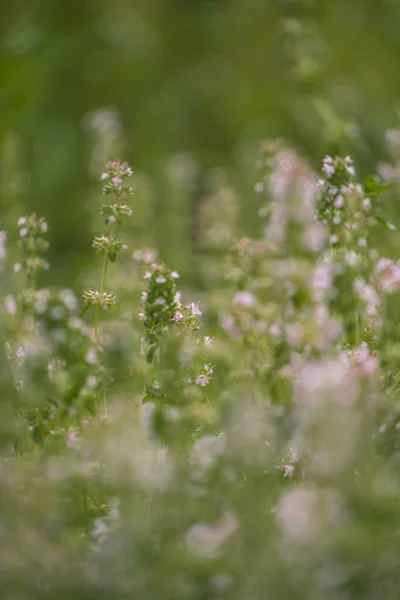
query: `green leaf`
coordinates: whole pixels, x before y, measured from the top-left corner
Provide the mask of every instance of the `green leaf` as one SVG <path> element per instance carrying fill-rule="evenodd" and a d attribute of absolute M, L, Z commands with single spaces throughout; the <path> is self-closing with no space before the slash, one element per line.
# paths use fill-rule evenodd
<path fill-rule="evenodd" d="M 84 316 L 85 313 L 90 309 L 92 305 L 88 305 L 90 304 L 86 305 L 85 305 L 81 311 L 80 314 L 81 317 Z"/>
<path fill-rule="evenodd" d="M 376 215 L 374 216 L 376 220 L 376 221 L 391 231 L 397 231 L 397 228 L 395 224 L 391 221 L 385 217 L 381 215 Z"/>
<path fill-rule="evenodd" d="M 368 176 L 364 179 L 363 184 L 363 189 L 366 194 L 369 194 L 375 192 L 378 185 L 378 182 L 376 177 L 372 176 Z"/>
<path fill-rule="evenodd" d="M 392 187 L 393 183 L 391 182 L 386 182 L 388 183 L 381 184 L 376 191 L 377 194 L 381 194 L 388 190 Z"/>
<path fill-rule="evenodd" d="M 119 307 L 115 305 L 111 305 L 110 307 L 109 305 L 109 308 L 115 311 L 119 311 Z"/>
<path fill-rule="evenodd" d="M 150 348 L 147 354 L 147 362 L 151 364 L 153 361 L 155 354 L 156 350 L 156 346 L 155 345 L 151 347 Z"/>

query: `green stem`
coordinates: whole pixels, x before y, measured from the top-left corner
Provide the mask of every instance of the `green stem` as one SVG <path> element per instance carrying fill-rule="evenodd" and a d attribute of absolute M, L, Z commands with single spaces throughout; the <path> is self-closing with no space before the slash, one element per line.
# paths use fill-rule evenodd
<path fill-rule="evenodd" d="M 100 286 L 99 295 L 101 300 L 103 294 L 105 290 L 109 259 L 108 253 L 105 253 L 103 262 L 103 266 Z M 98 337 L 98 329 L 100 310 L 100 305 L 95 306 L 94 325 L 94 341 L 97 345 Z M 109 236 L 109 240 L 112 238 L 115 230 L 116 224 L 113 224 L 111 228 Z"/>
<path fill-rule="evenodd" d="M 105 253 L 103 262 L 103 266 L 100 286 L 99 295 L 101 300 L 104 291 L 105 293 L 107 275 L 109 259 L 108 253 Z M 94 342 L 97 348 L 98 340 L 98 330 L 100 309 L 100 305 L 95 306 L 94 325 Z M 107 406 L 105 386 L 104 384 L 103 389 L 103 399 L 104 415 L 107 416 Z M 110 229 L 109 240 L 113 237 L 116 226 L 115 222 Z M 98 364 L 99 362 L 99 354 L 98 356 Z M 97 365 L 100 367 L 100 364 Z"/>
<path fill-rule="evenodd" d="M 359 319 L 359 315 L 357 307 L 355 310 L 354 320 L 355 326 L 355 345 L 358 346 L 360 342 L 360 334 Z"/>
<path fill-rule="evenodd" d="M 204 395 L 204 400 L 205 398 L 206 404 L 210 407 L 208 408 L 212 409 L 212 406 L 206 393 L 204 389 L 203 391 Z"/>

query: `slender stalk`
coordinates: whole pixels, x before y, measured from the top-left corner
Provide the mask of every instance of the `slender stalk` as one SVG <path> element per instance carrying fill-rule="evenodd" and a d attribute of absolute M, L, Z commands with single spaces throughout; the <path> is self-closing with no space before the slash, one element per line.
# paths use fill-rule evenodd
<path fill-rule="evenodd" d="M 101 279 L 99 294 L 101 299 L 106 287 L 107 273 L 108 272 L 109 256 L 107 252 L 104 255 L 103 265 Z M 100 307 L 98 304 L 95 308 L 94 323 L 94 342 L 97 347 L 98 341 L 98 329 L 99 321 Z M 103 385 L 103 401 L 104 415 L 107 416 L 107 405 L 105 385 Z M 115 233 L 116 223 L 113 223 L 108 238 L 110 241 Z M 100 368 L 100 359 L 98 354 L 98 365 Z"/>
<path fill-rule="evenodd" d="M 102 272 L 100 287 L 99 294 L 101 298 L 105 290 L 109 259 L 108 253 L 105 253 L 104 256 Z M 95 308 L 94 323 L 94 341 L 97 345 L 98 337 L 98 328 L 100 311 L 100 307 L 98 304 Z M 111 228 L 109 235 L 109 241 L 113 237 L 116 225 L 116 223 L 114 223 Z"/>
<path fill-rule="evenodd" d="M 204 392 L 204 398 L 206 402 L 206 403 L 211 410 L 212 408 L 212 406 L 206 393 L 204 389 L 203 394 Z"/>
<path fill-rule="evenodd" d="M 356 307 L 354 315 L 355 331 L 355 345 L 358 346 L 360 342 L 360 330 L 359 315 L 358 310 Z"/>

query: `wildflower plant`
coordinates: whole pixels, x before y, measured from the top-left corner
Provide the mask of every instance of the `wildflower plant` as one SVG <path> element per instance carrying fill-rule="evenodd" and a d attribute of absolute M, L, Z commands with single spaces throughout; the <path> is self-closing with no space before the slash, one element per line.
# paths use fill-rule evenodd
<path fill-rule="evenodd" d="M 14 272 L 17 273 L 21 271 L 26 275 L 29 287 L 35 289 L 38 276 L 40 272 L 49 268 L 49 263 L 45 260 L 44 255 L 50 246 L 44 235 L 48 230 L 48 225 L 43 217 L 39 217 L 34 213 L 28 217 L 22 217 L 18 219 L 19 235 L 19 246 L 22 256 L 22 261 L 14 264 Z"/>
<path fill-rule="evenodd" d="M 100 290 L 85 290 L 85 304 L 95 310 L 95 334 L 79 315 L 79 302 L 72 290 L 39 287 L 39 262 L 33 270 L 30 258 L 44 259 L 45 240 L 40 218 L 24 220 L 20 264 L 26 275 L 2 287 L 0 326 L 5 342 L 0 349 L 0 387 L 4 417 L 0 429 L 2 509 L 5 523 L 0 532 L 8 559 L 0 562 L 0 576 L 12 594 L 36 597 L 97 596 L 125 598 L 231 598 L 294 597 L 360 598 L 397 597 L 397 543 L 399 490 L 397 486 L 400 420 L 400 354 L 394 309 L 400 289 L 400 264 L 397 256 L 385 257 L 369 233 L 383 214 L 382 183 L 368 178 L 359 184 L 351 157 L 325 158 L 318 176 L 298 153 L 281 140 L 262 143 L 258 192 L 262 198 L 260 235 L 234 238 L 238 227 L 233 217 L 222 241 L 212 251 L 212 214 L 220 224 L 222 215 L 208 203 L 203 247 L 212 273 L 200 302 L 192 301 L 194 289 L 178 290 L 179 274 L 160 261 L 154 249 L 136 250 L 130 263 L 115 265 L 111 287 L 107 267 L 126 246 L 115 234 L 131 211 L 120 199 L 128 191 L 129 166 L 114 160 L 101 175 L 112 204 L 102 206 L 108 232 L 95 238 L 93 247 L 104 258 Z M 115 293 L 106 286 L 118 289 L 123 314 L 104 323 L 99 344 L 99 310 L 116 306 Z M 99 392 L 106 382 L 113 402 L 106 420 L 97 409 Z M 125 305 L 136 307 L 141 292 L 139 323 Z"/>
<path fill-rule="evenodd" d="M 177 291 L 176 282 L 180 276 L 177 271 L 172 271 L 164 265 L 153 263 L 144 275 L 144 279 L 148 280 L 148 291 L 143 292 L 141 298 L 143 303 L 142 310 L 139 315 L 143 321 L 146 329 L 146 335 L 143 341 L 148 345 L 147 360 L 152 362 L 156 353 L 160 354 L 164 335 L 173 327 L 179 331 L 187 330 L 196 331 L 200 325 L 198 318 L 201 314 L 200 306 L 196 303 L 191 303 L 183 307 L 181 303 L 181 294 Z"/>
<path fill-rule="evenodd" d="M 94 338 L 97 343 L 100 310 L 105 310 L 109 309 L 118 310 L 115 293 L 106 291 L 108 264 L 115 261 L 121 251 L 127 249 L 127 245 L 123 241 L 116 238 L 115 233 L 118 226 L 122 224 L 124 219 L 132 215 L 132 208 L 120 202 L 123 195 L 133 195 L 133 188 L 126 184 L 126 180 L 132 176 L 132 170 L 127 163 L 117 159 L 107 163 L 100 179 L 104 182 L 103 195 L 114 196 L 114 201 L 109 204 L 102 204 L 100 211 L 105 217 L 105 223 L 109 230 L 107 235 L 94 236 L 93 245 L 97 255 L 104 255 L 100 286 L 100 290 L 85 290 L 83 296 L 85 303 L 82 315 L 93 306 L 95 311 L 94 318 Z"/>

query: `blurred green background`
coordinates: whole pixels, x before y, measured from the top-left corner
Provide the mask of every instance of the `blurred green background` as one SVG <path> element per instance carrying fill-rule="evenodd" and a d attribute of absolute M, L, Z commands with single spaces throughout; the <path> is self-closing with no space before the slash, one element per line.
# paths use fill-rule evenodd
<path fill-rule="evenodd" d="M 160 248 L 162 257 L 188 272 L 190 248 L 195 242 L 197 204 L 209 193 L 207 171 L 221 166 L 239 192 L 243 229 L 251 233 L 259 201 L 253 192 L 256 176 L 252 171 L 259 138 L 284 136 L 310 158 L 316 169 L 323 155 L 334 152 L 352 153 L 363 176 L 374 170 L 377 161 L 386 160 L 385 131 L 399 124 L 400 1 L 393 0 L 45 0 L 2 1 L 0 24 L 0 113 L 1 225 L 13 229 L 16 217 L 33 210 L 44 215 L 51 225 L 52 263 L 56 267 L 51 276 L 65 280 L 66 269 L 73 277 L 92 256 L 91 241 L 96 204 L 101 201 L 98 174 L 102 161 L 117 155 L 129 161 L 137 173 L 138 188 L 134 202 L 145 214 L 133 233 Z M 169 179 L 179 180 L 182 168 L 186 183 L 178 200 Z"/>

